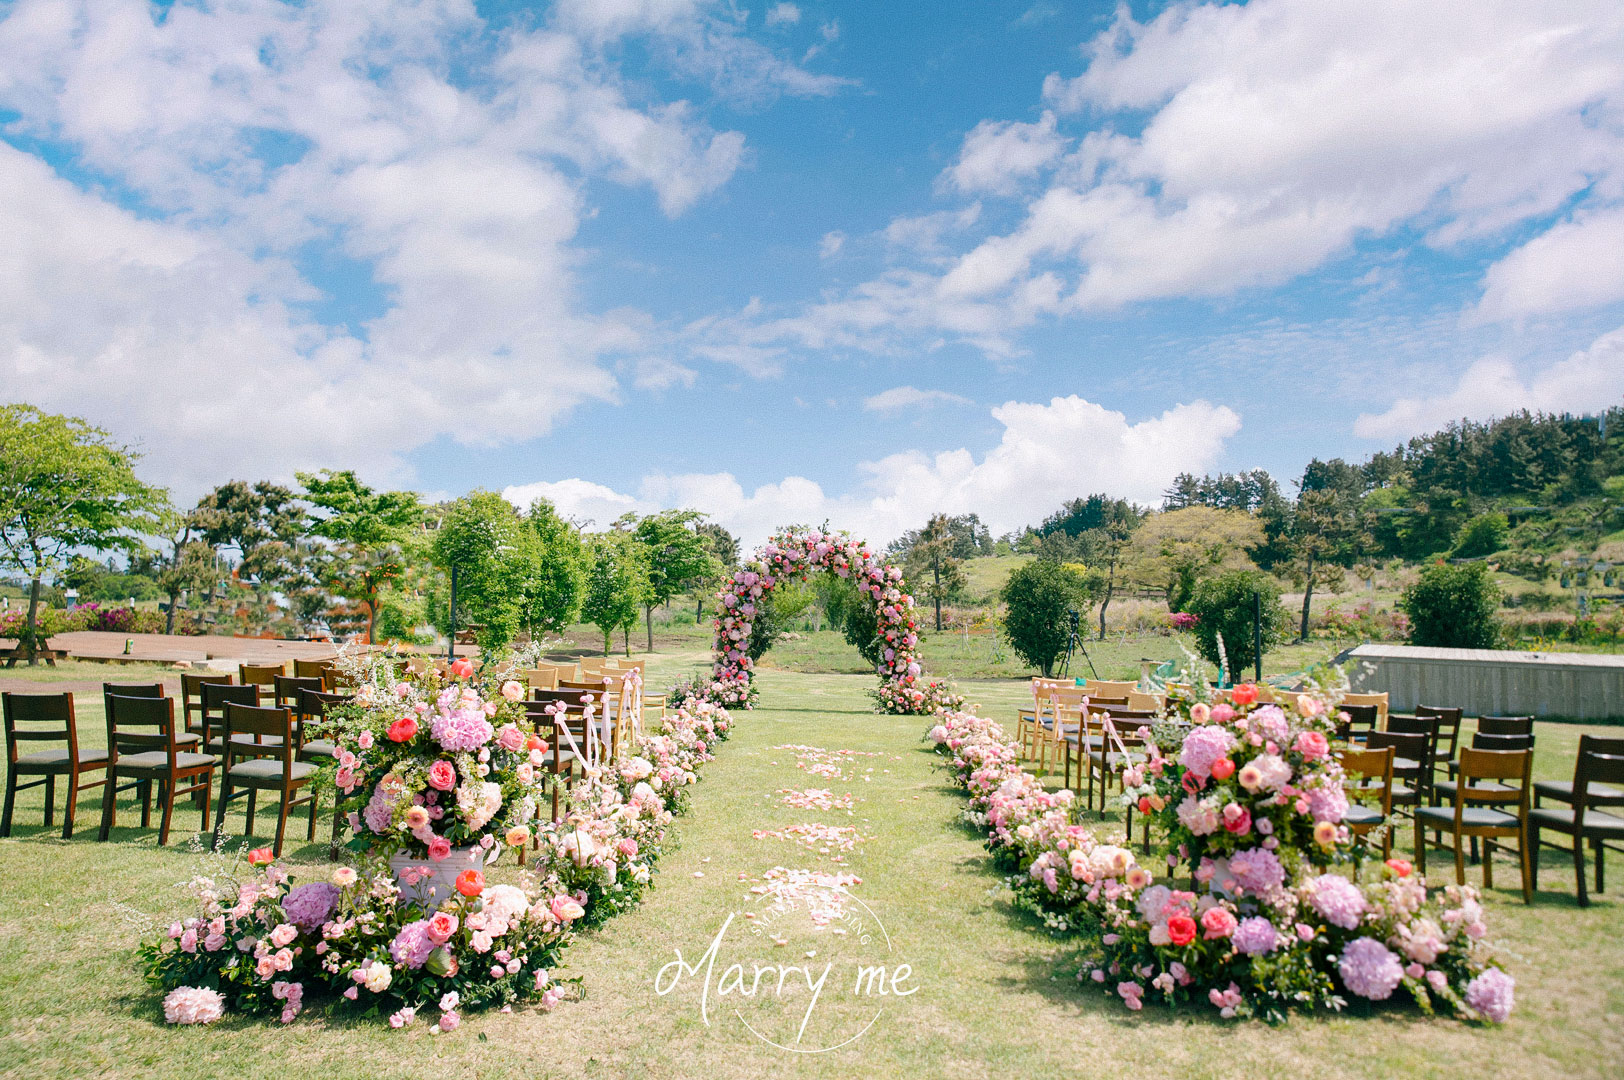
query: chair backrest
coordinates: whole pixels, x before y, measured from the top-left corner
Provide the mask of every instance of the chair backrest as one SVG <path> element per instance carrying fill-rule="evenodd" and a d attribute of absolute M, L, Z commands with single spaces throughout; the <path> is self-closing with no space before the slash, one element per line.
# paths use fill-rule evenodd
<path fill-rule="evenodd" d="M 583 675 L 598 672 L 614 661 L 612 658 L 603 657 L 591 658 L 584 657 L 577 661 Z"/>
<path fill-rule="evenodd" d="M 227 704 L 259 706 L 261 698 L 261 685 L 252 683 L 209 683 L 203 685 L 201 717 L 205 743 L 213 737 L 214 732 L 222 729 L 224 720 L 223 713 Z"/>
<path fill-rule="evenodd" d="M 1624 738 L 1597 736 L 1582 733 L 1576 762 L 1573 791 L 1576 821 L 1581 821 L 1589 798 L 1589 785 L 1596 783 L 1624 785 Z"/>
<path fill-rule="evenodd" d="M 1339 722 L 1337 735 L 1340 739 L 1349 740 L 1355 735 L 1365 736 L 1379 728 L 1380 712 L 1378 705 L 1351 703 L 1345 700 L 1338 707 L 1341 713 L 1346 714 L 1347 720 Z"/>
<path fill-rule="evenodd" d="M 1498 750 L 1462 748 L 1460 758 L 1459 779 L 1456 789 L 1456 803 L 1508 803 L 1519 802 L 1526 806 L 1529 794 L 1533 754 L 1531 749 L 1514 749 Z M 1485 785 L 1475 784 L 1479 780 L 1495 781 Z"/>
<path fill-rule="evenodd" d="M 612 658 L 607 667 L 623 672 L 634 669 L 642 673 L 646 664 L 645 660 L 634 660 L 622 657 L 623 658 Z"/>
<path fill-rule="evenodd" d="M 1420 715 L 1412 716 L 1389 715 L 1386 730 L 1393 733 L 1412 734 L 1425 734 L 1431 741 L 1438 728 L 1438 717 Z"/>
<path fill-rule="evenodd" d="M 104 696 L 111 694 L 126 697 L 166 697 L 167 693 L 162 683 L 128 683 L 104 682 L 102 685 Z"/>
<path fill-rule="evenodd" d="M 561 702 L 571 709 L 580 710 L 587 704 L 586 698 L 591 697 L 594 704 L 601 700 L 602 686 L 584 688 L 532 689 L 530 702 L 545 704 Z"/>
<path fill-rule="evenodd" d="M 1126 699 L 1129 693 L 1137 689 L 1137 682 L 1088 679 L 1084 688 L 1091 698 L 1103 697 L 1120 698 Z"/>
<path fill-rule="evenodd" d="M 1476 729 L 1478 733 L 1492 735 L 1531 735 L 1533 732 L 1534 716 L 1483 716 L 1478 719 Z"/>
<path fill-rule="evenodd" d="M 234 677 L 228 673 L 200 672 L 186 672 L 181 675 L 181 696 L 183 712 L 183 720 L 188 730 L 193 730 L 192 717 L 194 712 L 201 712 L 203 706 L 202 698 L 204 684 L 232 684 Z"/>
<path fill-rule="evenodd" d="M 580 680 L 572 680 L 560 679 L 556 689 L 560 691 L 580 691 L 596 695 L 600 698 L 605 693 L 606 685 L 603 677 L 593 677 L 589 676 Z M 618 692 L 619 681 L 611 676 L 608 685 L 611 692 Z"/>
<path fill-rule="evenodd" d="M 296 706 L 301 691 L 323 691 L 325 681 L 319 676 L 276 676 L 273 682 L 275 704 L 283 706 Z"/>
<path fill-rule="evenodd" d="M 1381 802 L 1383 815 L 1391 812 L 1393 776 L 1393 763 L 1396 753 L 1392 746 L 1339 750 L 1336 755 L 1345 777 L 1357 777 L 1356 781 L 1344 783 L 1344 787 L 1356 797 L 1375 796 Z"/>
<path fill-rule="evenodd" d="M 1496 750 L 1534 750 L 1535 738 L 1534 734 L 1499 734 L 1478 732 L 1473 735 L 1472 745 L 1473 749 Z"/>
<path fill-rule="evenodd" d="M 1348 693 L 1343 696 L 1342 703 L 1343 708 L 1350 705 L 1365 706 L 1374 706 L 1377 710 L 1377 727 L 1385 727 L 1385 722 L 1389 711 L 1389 695 L 1386 691 L 1379 693 Z"/>
<path fill-rule="evenodd" d="M 1063 685 L 1051 686 L 1043 695 L 1043 699 L 1052 706 L 1063 707 L 1079 707 L 1087 695 L 1085 690 L 1074 685 Z"/>
<path fill-rule="evenodd" d="M 1137 691 L 1132 691 L 1128 696 L 1128 707 L 1133 710 L 1157 712 L 1165 707 L 1165 696 L 1144 693 Z"/>
<path fill-rule="evenodd" d="M 240 735 L 251 735 L 253 744 L 261 744 L 267 736 L 281 740 L 277 749 L 286 769 L 292 762 L 297 749 L 294 739 L 291 710 L 282 706 L 254 706 L 228 702 L 224 708 L 224 753 L 228 766 L 233 755 L 244 751 L 244 745 L 235 738 Z"/>
<path fill-rule="evenodd" d="M 110 694 L 105 696 L 109 759 L 114 763 L 121 754 L 145 753 L 156 750 L 167 750 L 172 762 L 177 749 L 173 698 L 144 696 L 132 697 Z"/>
<path fill-rule="evenodd" d="M 1425 733 L 1411 733 L 1388 731 L 1372 731 L 1364 744 L 1369 749 L 1393 748 L 1396 756 L 1409 759 L 1417 763 L 1415 767 L 1395 768 L 1395 775 L 1407 778 L 1424 778 L 1430 775 L 1432 768 L 1430 735 Z"/>
<path fill-rule="evenodd" d="M 526 670 L 524 674 L 529 688 L 550 689 L 557 689 L 559 678 L 557 670 L 549 666 L 544 668 L 540 667 Z"/>
<path fill-rule="evenodd" d="M 297 713 L 301 719 L 315 720 L 325 717 L 329 708 L 352 701 L 352 696 L 348 694 L 307 689 L 303 689 L 299 692 L 296 704 Z"/>
<path fill-rule="evenodd" d="M 324 683 L 329 682 L 331 677 L 337 670 L 336 658 L 310 659 L 297 659 L 293 661 L 294 677 L 322 679 Z"/>
<path fill-rule="evenodd" d="M 274 685 L 274 679 L 286 673 L 286 664 L 260 665 L 241 663 L 239 667 L 239 677 L 242 683 L 269 686 Z"/>
<path fill-rule="evenodd" d="M 8 762 L 15 763 L 20 754 L 17 743 L 31 741 L 67 741 L 70 760 L 77 760 L 77 732 L 73 695 L 69 693 L 35 694 L 15 694 L 8 691 L 0 695 L 0 708 L 3 712 Z M 37 725 L 19 728 L 19 724 Z"/>

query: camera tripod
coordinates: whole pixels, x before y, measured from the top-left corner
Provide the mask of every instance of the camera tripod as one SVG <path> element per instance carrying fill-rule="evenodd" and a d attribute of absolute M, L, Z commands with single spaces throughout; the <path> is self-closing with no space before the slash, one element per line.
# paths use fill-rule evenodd
<path fill-rule="evenodd" d="M 1097 680 L 1098 675 L 1079 633 L 1080 613 L 1073 609 L 1068 612 L 1069 622 L 1069 637 L 1056 669 L 1057 675 L 1064 675 L 1068 673 L 1069 664 L 1075 652 L 1080 652 L 1088 664 L 1092 676 Z"/>

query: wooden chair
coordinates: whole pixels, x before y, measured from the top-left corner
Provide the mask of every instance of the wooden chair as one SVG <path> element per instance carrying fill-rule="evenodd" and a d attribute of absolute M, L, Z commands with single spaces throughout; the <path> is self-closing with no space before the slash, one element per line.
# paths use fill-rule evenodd
<path fill-rule="evenodd" d="M 311 660 L 301 659 L 293 659 L 293 676 L 299 678 L 316 678 L 321 680 L 323 684 L 319 689 L 331 691 L 335 685 L 338 669 L 336 657 Z"/>
<path fill-rule="evenodd" d="M 1347 720 L 1339 720 L 1337 731 L 1337 739 L 1353 744 L 1364 743 L 1372 731 L 1380 730 L 1378 723 L 1382 716 L 1376 705 L 1348 704 L 1344 702 L 1338 707 L 1341 714 L 1346 715 Z"/>
<path fill-rule="evenodd" d="M 587 658 L 583 657 L 577 662 L 583 679 L 599 674 L 605 667 L 614 662 L 614 658 L 606 657 Z"/>
<path fill-rule="evenodd" d="M 0 837 L 10 837 L 17 791 L 45 786 L 44 826 L 53 825 L 56 776 L 67 777 L 62 839 L 71 839 L 74 828 L 78 796 L 82 789 L 106 785 L 105 772 L 98 780 L 84 784 L 82 774 L 106 769 L 109 756 L 107 750 L 79 747 L 73 694 L 17 694 L 6 692 L 0 696 L 0 709 L 3 713 L 7 760 L 7 769 L 3 816 L 0 820 Z M 65 746 L 21 754 L 19 743 L 62 742 Z M 26 783 L 18 782 L 25 776 L 39 777 Z"/>
<path fill-rule="evenodd" d="M 556 668 L 549 667 L 528 669 L 524 673 L 527 686 L 531 689 L 557 689 L 559 678 Z"/>
<path fill-rule="evenodd" d="M 307 690 L 319 692 L 325 691 L 325 685 L 321 676 L 276 676 L 273 681 L 274 705 L 297 709 L 300 692 Z"/>
<path fill-rule="evenodd" d="M 1364 706 L 1373 706 L 1377 709 L 1375 729 L 1380 730 L 1385 729 L 1389 712 L 1389 695 L 1386 691 L 1379 693 L 1348 693 L 1344 695 L 1341 704 L 1344 708 L 1349 705 Z"/>
<path fill-rule="evenodd" d="M 1120 711 L 1096 711 L 1090 708 L 1088 712 L 1098 718 L 1103 739 L 1101 746 L 1090 751 L 1086 758 L 1090 774 L 1090 788 L 1094 775 L 1099 777 L 1099 796 L 1098 809 L 1101 814 L 1105 814 L 1109 784 L 1113 776 L 1119 777 L 1121 770 L 1148 760 L 1148 753 L 1144 748 L 1146 739 L 1139 734 L 1139 729 L 1149 723 L 1149 718 L 1129 716 Z M 1131 837 L 1131 814 L 1128 823 Z"/>
<path fill-rule="evenodd" d="M 1451 806 L 1421 806 L 1415 810 L 1415 852 L 1419 869 L 1424 876 L 1427 841 L 1425 830 L 1450 834 L 1455 861 L 1457 884 L 1465 885 L 1465 853 L 1462 840 L 1474 838 L 1483 840 L 1484 889 L 1492 888 L 1492 865 L 1497 840 L 1517 838 L 1525 903 L 1532 903 L 1532 858 L 1528 836 L 1533 752 L 1529 750 L 1489 750 L 1463 748 L 1459 760 L 1459 783 Z M 1479 781 L 1505 781 L 1499 784 L 1483 784 Z M 1442 848 L 1446 845 L 1431 841 L 1431 846 Z"/>
<path fill-rule="evenodd" d="M 244 685 L 251 684 L 269 687 L 273 686 L 275 678 L 286 674 L 286 664 L 260 665 L 241 663 L 239 667 L 239 679 Z"/>
<path fill-rule="evenodd" d="M 1375 750 L 1390 747 L 1394 750 L 1394 766 L 1389 813 L 1402 807 L 1412 814 L 1418 809 L 1429 804 L 1432 790 L 1431 747 L 1431 734 L 1424 732 L 1397 732 L 1389 731 L 1373 731 L 1367 738 L 1364 748 Z"/>
<path fill-rule="evenodd" d="M 1037 714 L 1046 708 L 1049 690 L 1063 685 L 1074 686 L 1074 680 L 1059 680 L 1035 678 L 1030 681 L 1033 697 L 1033 705 L 1018 707 L 1016 724 L 1017 744 L 1023 757 L 1030 757 L 1035 746 L 1037 736 L 1034 730 L 1037 723 Z"/>
<path fill-rule="evenodd" d="M 1536 807 L 1528 814 L 1533 854 L 1532 885 L 1537 889 L 1538 854 L 1541 844 L 1561 850 L 1564 846 L 1541 840 L 1543 830 L 1560 832 L 1570 837 L 1577 884 L 1577 902 L 1582 908 L 1589 904 L 1585 881 L 1584 841 L 1589 839 L 1596 859 L 1596 893 L 1604 892 L 1604 857 L 1609 845 L 1624 842 L 1624 817 L 1602 812 L 1596 807 L 1624 805 L 1624 791 L 1614 785 L 1624 783 L 1624 738 L 1606 738 L 1583 734 L 1580 740 L 1573 781 L 1566 786 L 1564 801 L 1572 803 L 1569 809 Z M 1615 853 L 1624 853 L 1624 846 L 1614 846 Z M 1541 785 L 1535 784 L 1537 801 Z M 1596 797 L 1598 791 L 1603 792 L 1599 801 Z"/>
<path fill-rule="evenodd" d="M 565 698 L 555 697 L 538 699 L 533 697 L 526 705 L 527 716 L 539 735 L 547 741 L 546 762 L 544 766 L 551 775 L 552 821 L 561 821 L 561 792 L 578 767 L 584 770 L 588 763 L 589 744 L 593 736 L 590 724 L 578 699 L 573 705 Z M 539 691 L 544 695 L 561 694 L 557 691 Z"/>
<path fill-rule="evenodd" d="M 1121 698 L 1125 700 L 1130 693 L 1139 689 L 1136 681 L 1112 681 L 1093 679 L 1087 679 L 1083 688 L 1092 701 L 1102 698 Z"/>
<path fill-rule="evenodd" d="M 231 799 L 247 797 L 245 837 L 253 835 L 256 795 L 261 790 L 278 792 L 279 799 L 278 821 L 273 853 L 281 857 L 288 815 L 295 806 L 309 804 L 307 840 L 314 840 L 317 805 L 315 790 L 300 798 L 294 794 L 308 785 L 317 767 L 313 763 L 296 760 L 296 741 L 291 710 L 278 706 L 260 707 L 227 702 L 224 711 L 224 754 L 220 794 L 214 832 L 214 844 L 218 848 Z M 253 745 L 274 747 L 275 756 L 245 752 Z"/>
<path fill-rule="evenodd" d="M 189 733 L 203 735 L 205 728 L 202 716 L 203 708 L 203 685 L 211 683 L 228 685 L 233 683 L 234 677 L 228 673 L 198 673 L 186 672 L 181 675 L 181 694 L 184 728 Z M 197 718 L 194 722 L 194 714 Z"/>
<path fill-rule="evenodd" d="M 299 760 L 321 767 L 336 762 L 338 749 L 336 742 L 326 737 L 323 727 L 329 709 L 350 702 L 351 696 L 347 694 L 304 689 L 299 694 L 296 709 L 295 733 Z M 340 849 L 339 840 L 344 818 L 339 806 L 339 799 L 335 792 L 334 815 L 329 850 L 329 860 L 337 860 Z M 313 796 L 319 804 L 320 792 L 314 792 Z"/>
<path fill-rule="evenodd" d="M 1458 748 L 1464 709 L 1457 707 L 1437 707 L 1421 705 L 1416 708 L 1415 716 L 1433 718 L 1435 722 L 1434 733 L 1434 768 L 1452 772 Z"/>
<path fill-rule="evenodd" d="M 1165 695 L 1143 693 L 1136 690 L 1129 693 L 1127 705 L 1130 710 L 1141 711 L 1158 712 L 1165 708 L 1166 700 Z"/>
<path fill-rule="evenodd" d="M 161 847 L 167 844 L 176 795 L 202 792 L 202 830 L 209 826 L 209 800 L 216 761 L 212 755 L 194 752 L 195 742 L 183 744 L 177 736 L 173 698 L 105 696 L 108 755 L 108 771 L 104 787 L 100 840 L 107 840 L 116 822 L 116 799 L 119 792 L 138 788 L 142 805 L 141 828 L 150 828 L 152 783 L 156 782 L 163 809 L 158 842 Z M 119 780 L 128 777 L 130 782 L 120 786 Z"/>
<path fill-rule="evenodd" d="M 1342 820 L 1353 835 L 1363 836 L 1378 828 L 1385 828 L 1382 844 L 1382 858 L 1391 856 L 1392 832 L 1389 821 L 1392 809 L 1395 749 L 1388 746 L 1374 749 L 1350 749 L 1338 751 L 1337 756 L 1345 777 L 1344 786 L 1349 798 L 1349 807 Z M 1375 798 L 1378 808 L 1368 805 L 1364 800 Z"/>
<path fill-rule="evenodd" d="M 666 694 L 647 692 L 646 678 L 639 691 L 639 709 L 644 710 L 658 710 L 659 716 L 663 719 L 668 703 Z M 636 670 L 641 680 L 646 676 L 645 661 L 622 658 L 616 661 L 615 670 L 622 672 Z"/>
<path fill-rule="evenodd" d="M 1058 761 L 1064 753 L 1062 742 L 1066 721 L 1061 718 L 1064 713 L 1071 722 L 1080 723 L 1080 711 L 1088 699 L 1085 691 L 1072 684 L 1061 683 L 1049 686 L 1044 697 L 1038 704 L 1032 729 L 1031 756 L 1037 762 L 1040 774 L 1047 774 L 1053 761 Z"/>
<path fill-rule="evenodd" d="M 236 684 L 223 684 L 212 683 L 204 685 L 202 718 L 204 727 L 204 750 L 217 757 L 224 757 L 224 713 L 227 706 L 233 704 L 258 707 L 261 701 L 261 685 L 252 683 Z M 238 741 L 253 745 L 255 740 L 243 735 Z"/>

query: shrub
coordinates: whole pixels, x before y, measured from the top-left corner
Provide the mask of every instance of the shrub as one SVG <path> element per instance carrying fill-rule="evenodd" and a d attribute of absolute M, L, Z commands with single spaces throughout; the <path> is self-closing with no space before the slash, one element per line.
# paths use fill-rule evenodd
<path fill-rule="evenodd" d="M 1015 569 L 1000 593 L 1007 610 L 1004 622 L 1005 633 L 1013 650 L 1029 665 L 1039 668 L 1045 677 L 1051 674 L 1055 660 L 1066 650 L 1072 627 L 1070 613 L 1088 604 L 1088 585 L 1083 575 L 1067 566 L 1041 559 Z"/>
<path fill-rule="evenodd" d="M 1500 635 L 1497 613 L 1501 594 L 1484 563 L 1457 565 L 1437 563 L 1425 568 L 1416 582 L 1404 590 L 1399 605 L 1411 620 L 1411 644 L 1426 646 L 1487 649 L 1497 647 Z"/>
<path fill-rule="evenodd" d="M 1225 673 L 1232 680 L 1258 659 L 1254 644 L 1254 594 L 1261 599 L 1261 631 L 1264 652 L 1285 640 L 1290 616 L 1280 602 L 1280 588 L 1273 575 L 1257 570 L 1237 570 L 1198 582 L 1187 611 L 1198 617 L 1193 630 L 1199 653 L 1211 663 L 1222 666 L 1227 658 Z M 1222 652 L 1217 643 L 1222 639 Z"/>
<path fill-rule="evenodd" d="M 1456 536 L 1451 555 L 1457 558 L 1472 558 L 1486 556 L 1504 547 L 1509 531 L 1509 522 L 1505 514 L 1497 512 L 1489 512 L 1475 516 L 1462 525 Z"/>

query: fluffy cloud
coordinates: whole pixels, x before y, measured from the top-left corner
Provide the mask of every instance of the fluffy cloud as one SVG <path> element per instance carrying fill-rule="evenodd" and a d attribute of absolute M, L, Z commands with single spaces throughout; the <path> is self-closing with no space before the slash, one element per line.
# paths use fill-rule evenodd
<path fill-rule="evenodd" d="M 790 65 L 697 5 L 676 0 L 564 5 L 549 22 L 493 33 L 467 0 L 178 3 L 158 18 L 145 0 L 18 0 L 0 16 L 0 112 L 11 136 L 42 142 L 97 182 L 91 191 L 70 183 L 35 156 L 0 143 L 0 379 L 37 405 L 85 414 L 146 447 L 150 474 L 187 492 L 231 474 L 289 475 L 294 469 L 338 461 L 403 481 L 401 454 L 440 438 L 485 445 L 534 438 L 583 401 L 616 399 L 616 357 L 642 387 L 692 382 L 694 371 L 668 359 L 649 360 L 651 321 L 635 312 L 584 313 L 576 298 L 576 228 L 588 212 L 587 186 L 598 178 L 650 190 L 666 214 L 677 215 L 728 181 L 744 158 L 743 135 L 711 128 L 687 102 L 632 102 L 606 49 L 616 35 L 641 34 L 657 47 L 702 38 L 704 56 L 726 56 L 726 93 L 742 80 L 770 81 L 781 92 L 827 93 L 831 87 L 798 83 Z M 318 315 L 328 298 L 300 273 L 313 250 L 371 276 L 376 308 L 344 323 Z"/>
<path fill-rule="evenodd" d="M 1518 319 L 1566 311 L 1597 307 L 1624 299 L 1624 206 L 1591 212 L 1583 211 L 1526 243 L 1491 266 L 1484 276 L 1484 294 L 1475 314 L 1483 320 Z"/>
<path fill-rule="evenodd" d="M 798 23 L 802 13 L 798 6 L 792 3 L 782 2 L 769 7 L 765 14 L 765 21 L 767 26 L 790 25 Z"/>
<path fill-rule="evenodd" d="M 901 386 L 886 390 L 864 399 L 863 406 L 867 411 L 884 412 L 894 412 L 906 409 L 916 409 L 938 404 L 972 404 L 969 398 L 942 390 L 923 390 L 910 386 Z"/>
<path fill-rule="evenodd" d="M 503 495 L 520 506 L 539 496 L 551 498 L 565 514 L 605 524 L 629 509 L 646 512 L 665 507 L 694 507 L 706 512 L 754 546 L 785 523 L 827 521 L 872 541 L 885 542 L 918 525 L 934 512 L 977 512 L 996 533 L 1016 529 L 1040 519 L 1068 498 L 1103 490 L 1144 503 L 1157 502 L 1174 476 L 1183 471 L 1203 472 L 1216 462 L 1226 440 L 1239 430 L 1240 418 L 1230 409 L 1200 401 L 1176 406 L 1158 416 L 1131 423 L 1124 415 L 1074 395 L 1039 403 L 1008 402 L 990 411 L 1004 428 L 1000 442 L 977 459 L 968 448 L 930 455 L 914 450 L 859 465 L 860 481 L 852 493 L 832 497 L 810 479 L 794 476 L 747 492 L 732 474 L 652 475 L 643 479 L 635 497 L 578 479 L 509 487 Z"/>
<path fill-rule="evenodd" d="M 1071 140 L 1057 133 L 1055 113 L 1046 111 L 1037 123 L 982 121 L 964 139 L 957 162 L 942 174 L 941 184 L 961 192 L 1013 193 L 1021 181 L 1037 173 L 1063 153 Z"/>
<path fill-rule="evenodd" d="M 1463 418 L 1483 420 L 1521 410 L 1552 412 L 1584 412 L 1616 405 L 1624 396 L 1624 327 L 1598 338 L 1590 347 L 1524 377 L 1510 361 L 1500 357 L 1485 357 L 1474 362 L 1452 387 L 1434 396 L 1402 398 L 1383 413 L 1359 415 L 1354 426 L 1355 434 L 1365 438 L 1403 439 Z"/>

